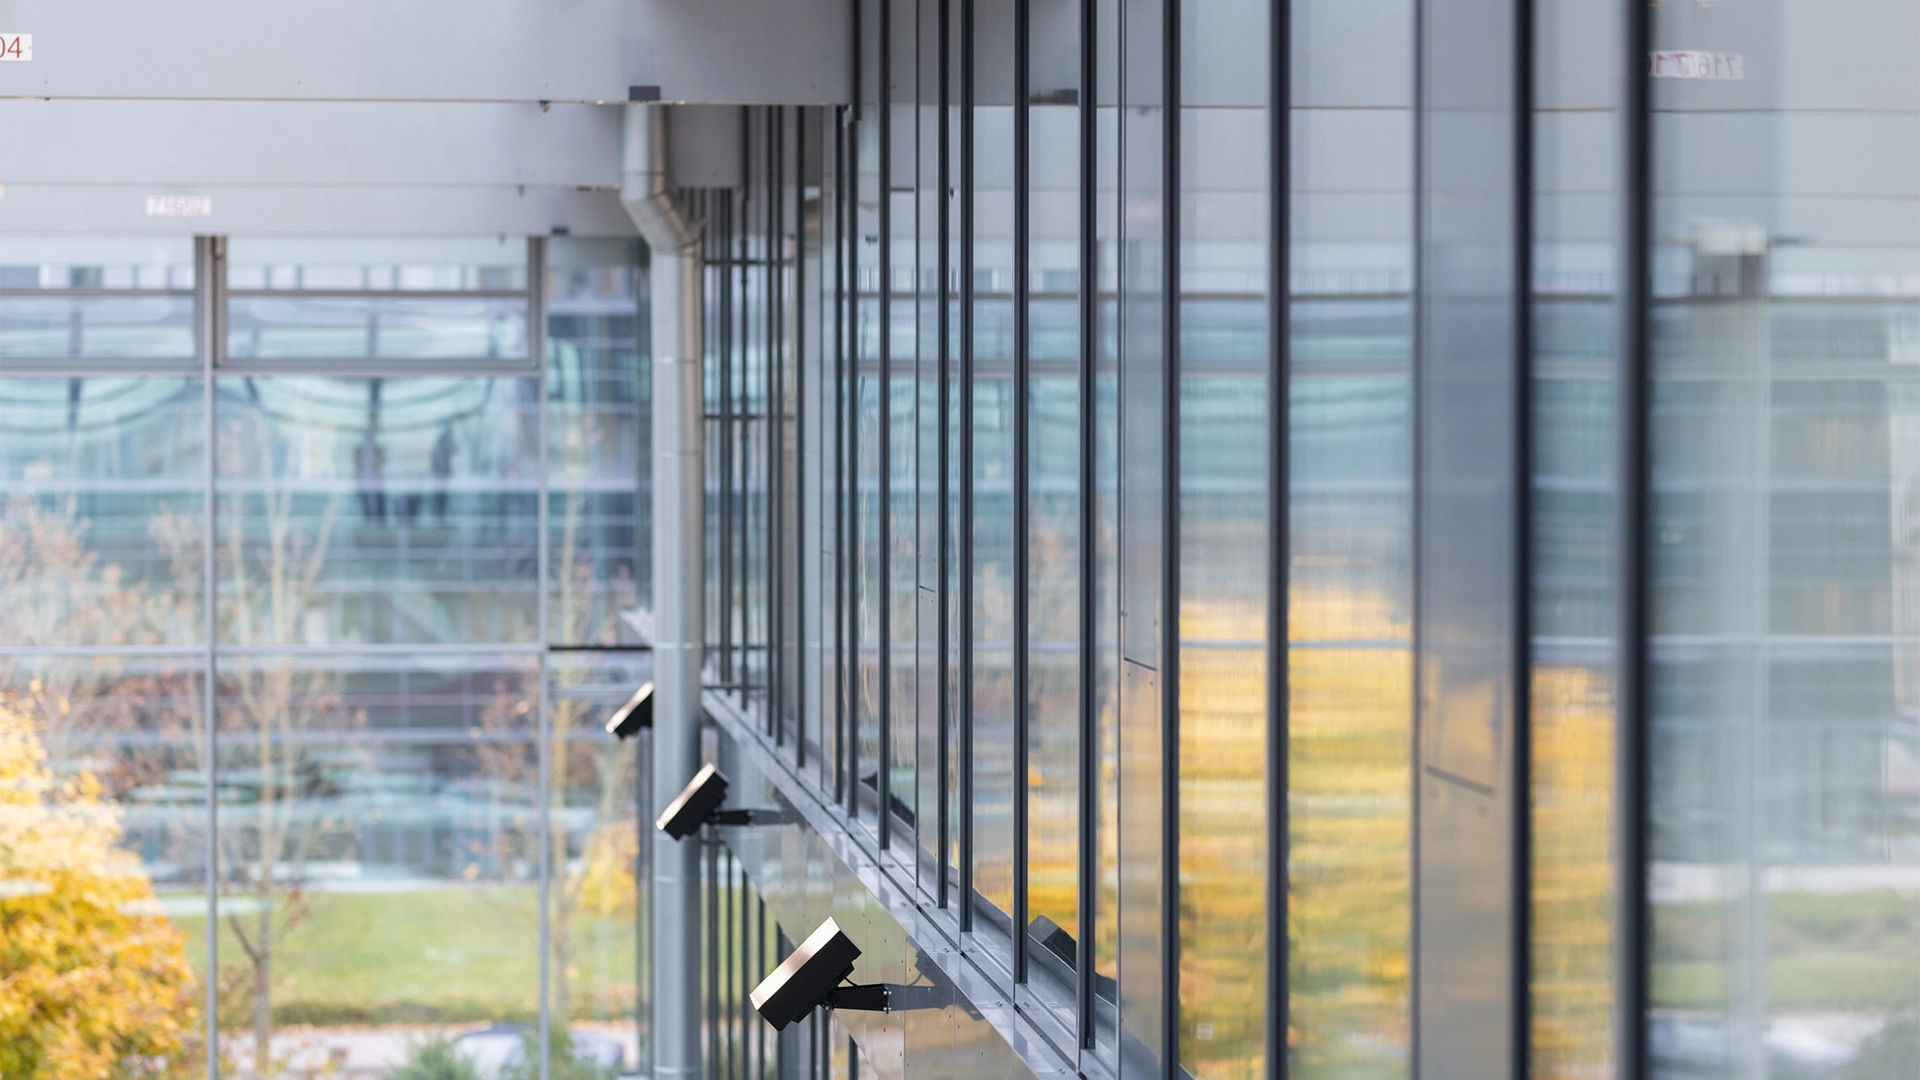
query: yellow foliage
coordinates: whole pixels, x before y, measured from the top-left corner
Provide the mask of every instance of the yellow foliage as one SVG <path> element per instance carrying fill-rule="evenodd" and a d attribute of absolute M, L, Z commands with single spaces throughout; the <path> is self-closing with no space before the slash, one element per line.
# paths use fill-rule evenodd
<path fill-rule="evenodd" d="M 197 1026 L 184 936 L 159 912 L 149 883 L 132 854 L 120 846 L 123 834 L 119 809 L 101 799 L 99 782 L 89 774 L 61 783 L 47 767 L 43 748 L 28 713 L 0 700 L 0 1075 L 10 1080 L 87 1080 L 162 1075 L 182 1069 Z"/>
<path fill-rule="evenodd" d="M 607 917 L 633 913 L 637 899 L 635 871 L 638 860 L 638 837 L 633 822 L 625 821 L 602 825 L 594 832 L 583 852 L 583 866 L 576 883 L 579 911 L 598 917 Z"/>

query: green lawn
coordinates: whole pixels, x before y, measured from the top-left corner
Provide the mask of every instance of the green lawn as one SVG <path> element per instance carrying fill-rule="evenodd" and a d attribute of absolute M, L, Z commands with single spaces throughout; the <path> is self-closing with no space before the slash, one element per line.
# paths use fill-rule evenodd
<path fill-rule="evenodd" d="M 278 913 L 273 997 L 276 1022 L 323 1024 L 532 1020 L 537 1015 L 539 974 L 537 890 L 527 887 L 372 893 L 309 893 L 303 900 L 305 912 L 292 916 L 284 906 Z M 631 918 L 573 918 L 570 980 L 575 1018 L 631 1016 L 635 979 L 635 927 Z M 219 945 L 229 1010 L 245 1013 L 249 963 L 228 919 L 222 919 Z M 182 912 L 192 897 L 162 898 L 185 934 L 196 970 L 205 975 L 205 918 Z M 252 935 L 257 915 L 237 916 Z"/>
<path fill-rule="evenodd" d="M 1888 888 L 1840 894 L 1781 892 L 1767 897 L 1767 996 L 1771 1007 L 1828 1010 L 1894 1011 L 1920 1005 L 1920 980 L 1913 961 L 1920 956 L 1920 896 Z M 1726 999 L 1729 974 L 1724 957 L 1737 912 L 1714 903 L 1658 905 L 1654 911 L 1655 945 L 1652 973 L 1654 1000 L 1662 1006 L 1713 1009 Z"/>

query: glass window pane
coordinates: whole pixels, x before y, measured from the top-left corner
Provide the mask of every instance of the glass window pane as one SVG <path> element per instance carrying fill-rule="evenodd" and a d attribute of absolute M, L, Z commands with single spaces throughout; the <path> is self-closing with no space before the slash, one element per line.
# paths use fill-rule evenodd
<path fill-rule="evenodd" d="M 1532 781 L 1531 1028 L 1533 1074 L 1541 1080 L 1571 1080 L 1610 1073 L 1613 1067 L 1613 825 L 1616 601 L 1619 594 L 1615 532 L 1616 484 L 1617 259 L 1620 90 L 1616 59 L 1622 24 L 1617 11 L 1555 0 L 1537 8 L 1534 129 L 1533 412 L 1531 777 Z"/>
<path fill-rule="evenodd" d="M 1267 1015 L 1266 806 L 1268 575 L 1271 564 L 1267 454 L 1271 440 L 1268 409 L 1269 115 L 1268 6 L 1241 0 L 1203 0 L 1182 5 L 1181 121 L 1180 379 L 1179 840 L 1181 886 L 1179 1060 L 1196 1080 L 1265 1076 Z"/>
<path fill-rule="evenodd" d="M 1682 49 L 1734 78 L 1678 77 L 1703 71 L 1656 63 L 1652 75 L 1654 174 L 1653 600 L 1650 1049 L 1657 1074 L 1757 1077 L 1824 1074 L 1866 1080 L 1910 1076 L 1920 1028 L 1913 1014 L 1920 806 L 1914 718 L 1914 494 L 1920 466 L 1915 385 L 1908 367 L 1920 233 L 1900 208 L 1920 193 L 1910 154 L 1920 115 L 1911 80 L 1878 77 L 1904 63 L 1915 12 L 1899 5 L 1839 6 L 1768 0 L 1725 9 L 1669 4 L 1652 9 L 1654 55 Z"/>
<path fill-rule="evenodd" d="M 0 658 L 0 800 L 0 861 L 8 938 L 7 973 L 12 1049 L 59 1053 L 51 1068 L 113 1074 L 128 1054 L 166 1062 L 189 1075 L 205 1063 L 207 777 L 199 663 L 175 656 L 103 655 L 81 658 Z M 76 999 L 85 1013 L 87 1039 L 74 1040 Z"/>
<path fill-rule="evenodd" d="M 287 1058 L 293 1068 L 320 1068 L 353 1036 L 339 1028 L 535 1021 L 539 1006 L 539 845 L 541 776 L 536 671 L 531 656 L 408 656 L 382 652 L 358 656 L 254 655 L 225 661 L 219 686 L 218 861 L 223 1050 L 244 1068 L 263 1056 Z M 405 1054 L 405 1040 L 393 1039 L 391 1056 Z"/>
<path fill-rule="evenodd" d="M 459 291 L 524 291 L 527 287 L 527 246 L 522 238 L 504 236 L 480 238 L 408 238 L 236 237 L 227 242 L 227 284 L 232 290 Z"/>
<path fill-rule="evenodd" d="M 388 358 L 413 360 L 518 359 L 527 357 L 526 304 L 524 297 L 433 299 L 374 297 L 312 297 L 235 296 L 229 301 L 227 356 L 235 360 L 318 360 Z"/>
<path fill-rule="evenodd" d="M 1016 400 L 1013 384 L 1013 243 L 1012 4 L 1006 0 L 980 0 L 974 4 L 974 83 L 972 184 L 973 204 L 972 422 L 973 426 L 972 614 L 973 886 L 987 906 L 981 910 L 1002 929 L 1013 908 L 1014 701 L 1013 696 L 1013 429 Z"/>
<path fill-rule="evenodd" d="M 192 291 L 194 287 L 194 250 L 192 237 L 45 237 L 8 235 L 0 243 L 0 291 L 98 289 Z"/>
<path fill-rule="evenodd" d="M 1408 1076 L 1411 789 L 1411 192 L 1413 7 L 1404 0 L 1310 1 L 1293 7 L 1294 46 L 1291 302 L 1289 648 L 1289 1043 L 1299 1079 Z M 1379 56 L 1381 63 L 1356 65 L 1321 58 Z"/>
<path fill-rule="evenodd" d="M 643 608 L 650 612 L 651 502 L 647 495 L 651 466 L 648 368 L 639 360 L 639 251 L 625 245 L 614 246 L 601 261 L 587 262 L 592 250 L 567 253 L 565 242 L 555 241 L 549 269 L 547 391 L 551 600 L 549 642 L 608 644 L 637 641 L 637 631 L 625 616 Z"/>
<path fill-rule="evenodd" d="M 549 739 L 548 743 L 550 888 L 550 1025 L 570 1031 L 576 1047 L 592 1037 L 621 1042 L 627 1068 L 637 1060 L 636 1007 L 641 998 L 645 958 L 637 952 L 646 925 L 644 848 L 654 831 L 638 812 L 647 762 L 647 738 L 619 741 L 605 731 L 605 721 L 653 674 L 650 655 L 555 653 L 549 657 Z"/>
<path fill-rule="evenodd" d="M 167 359 L 191 361 L 196 357 L 193 318 L 194 302 L 189 294 L 49 295 L 0 294 L 0 367 L 10 360 L 134 360 Z"/>
<path fill-rule="evenodd" d="M 132 645 L 183 644 L 203 640 L 204 383 L 196 378 L 0 378 L 0 486 L 6 501 L 0 512 L 0 645 Z"/>
<path fill-rule="evenodd" d="M 1080 583 L 1083 554 L 1080 533 L 1080 118 L 1079 93 L 1081 30 L 1077 5 L 1030 5 L 1027 193 L 1029 378 L 1024 401 L 1028 426 L 1028 824 L 1027 909 L 1030 955 L 1038 959 L 1040 973 L 1077 964 L 1078 954 L 1036 944 L 1059 928 L 1071 942 L 1079 938 Z"/>
<path fill-rule="evenodd" d="M 536 637 L 537 471 L 537 381 L 505 378 L 413 379 L 227 378 L 220 380 L 218 410 L 221 453 L 218 554 L 223 583 L 221 640 L 237 644 L 441 643 L 531 641 Z"/>

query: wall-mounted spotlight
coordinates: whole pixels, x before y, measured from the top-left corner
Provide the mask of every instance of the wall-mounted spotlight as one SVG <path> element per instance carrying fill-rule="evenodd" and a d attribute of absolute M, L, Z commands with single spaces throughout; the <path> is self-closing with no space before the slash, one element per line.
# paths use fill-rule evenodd
<path fill-rule="evenodd" d="M 777 1030 L 782 1030 L 820 1006 L 838 1010 L 891 1012 L 942 1007 L 944 996 L 936 987 L 887 984 L 843 985 L 861 951 L 830 917 L 750 993 L 750 1000 L 763 1019 Z"/>
<path fill-rule="evenodd" d="M 649 681 L 641 686 L 632 697 L 611 715 L 605 724 L 605 730 L 622 741 L 635 736 L 641 729 L 651 729 L 653 725 L 654 701 L 654 683 Z"/>
<path fill-rule="evenodd" d="M 782 811 L 763 809 L 721 809 L 730 781 L 711 763 L 707 763 L 656 819 L 656 827 L 677 841 L 693 834 L 704 824 L 727 825 L 780 824 L 789 819 Z"/>

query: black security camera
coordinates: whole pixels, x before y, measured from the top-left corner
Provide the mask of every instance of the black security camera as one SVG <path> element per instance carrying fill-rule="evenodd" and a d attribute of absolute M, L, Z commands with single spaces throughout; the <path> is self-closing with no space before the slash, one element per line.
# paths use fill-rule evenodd
<path fill-rule="evenodd" d="M 941 1007 L 940 994 L 936 987 L 883 984 L 859 985 L 844 984 L 862 952 L 830 917 L 750 993 L 750 1001 L 765 1021 L 780 1031 L 820 1006 L 841 1010 L 890 1012 Z"/>
<path fill-rule="evenodd" d="M 649 680 L 641 686 L 632 697 L 611 715 L 605 724 L 605 730 L 619 739 L 624 740 L 634 736 L 642 729 L 651 729 L 653 725 L 654 702 L 654 684 Z"/>
<path fill-rule="evenodd" d="M 656 821 L 656 827 L 676 841 L 694 834 L 704 824 L 727 825 L 778 824 L 788 819 L 781 811 L 748 809 L 721 810 L 730 781 L 711 763 L 707 763 L 679 794 L 661 813 Z"/>

